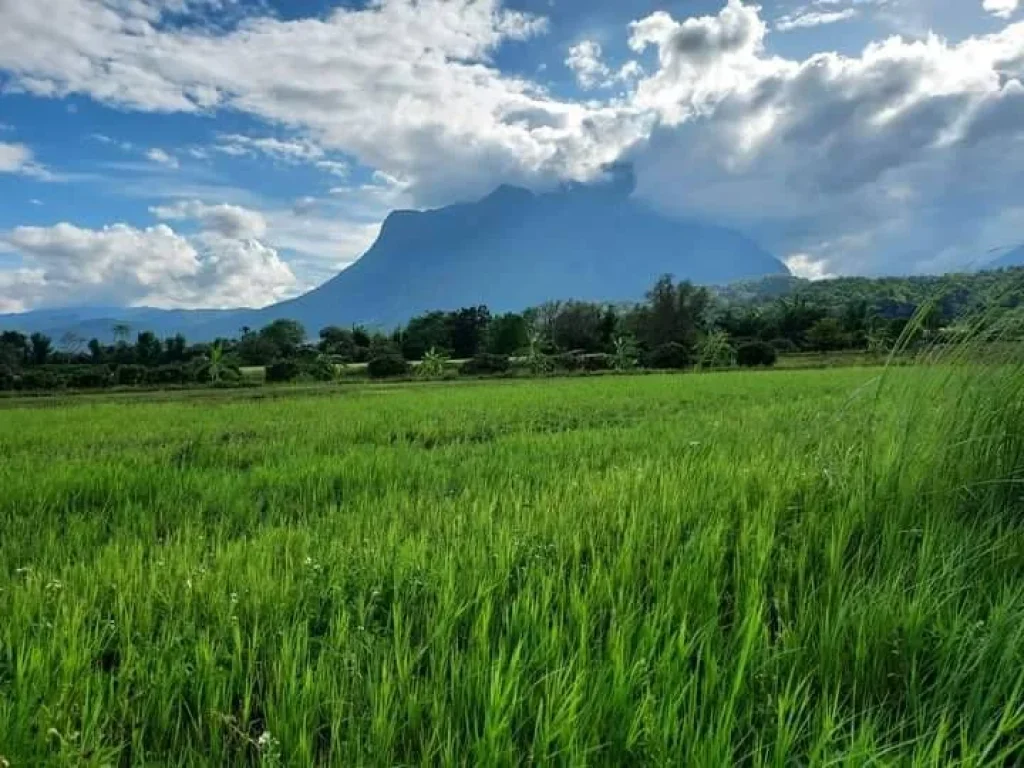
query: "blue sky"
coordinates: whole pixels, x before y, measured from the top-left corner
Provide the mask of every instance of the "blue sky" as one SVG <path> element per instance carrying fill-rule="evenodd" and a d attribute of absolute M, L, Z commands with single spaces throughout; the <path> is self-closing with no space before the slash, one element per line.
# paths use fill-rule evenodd
<path fill-rule="evenodd" d="M 379 0 L 370 4 L 321 0 L 0 0 L 0 312 L 76 304 L 208 307 L 261 305 L 302 292 L 353 262 L 372 241 L 385 214 L 396 207 L 430 207 L 481 196 L 501 182 L 546 188 L 568 179 L 591 179 L 612 159 L 635 163 L 639 197 L 670 214 L 696 216 L 742 229 L 807 276 L 938 271 L 981 263 L 1000 248 L 1024 242 L 1024 11 L 1019 0 L 782 0 L 755 5 L 738 0 Z"/>

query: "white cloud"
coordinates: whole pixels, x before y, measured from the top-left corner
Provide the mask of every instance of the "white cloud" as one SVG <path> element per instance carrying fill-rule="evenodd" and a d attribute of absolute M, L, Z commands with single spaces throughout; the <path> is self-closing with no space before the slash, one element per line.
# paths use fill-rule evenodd
<path fill-rule="evenodd" d="M 0 142 L 0 173 L 18 174 L 35 178 L 45 181 L 50 181 L 56 179 L 48 170 L 34 161 L 34 155 L 31 149 L 24 144 Z"/>
<path fill-rule="evenodd" d="M 983 5 L 984 10 L 1000 18 L 1009 18 L 1019 7 L 1019 0 L 984 0 Z"/>
<path fill-rule="evenodd" d="M 820 280 L 835 277 L 833 273 L 829 273 L 827 261 L 823 259 L 817 259 L 807 253 L 797 253 L 791 255 L 784 260 L 786 265 L 795 276 L 811 280 Z"/>
<path fill-rule="evenodd" d="M 322 160 L 315 163 L 315 167 L 339 178 L 344 178 L 348 176 L 349 172 L 349 165 L 343 161 L 329 160 Z"/>
<path fill-rule="evenodd" d="M 22 144 L 0 143 L 0 172 L 5 173 L 17 173 L 22 171 L 32 160 L 32 152 L 28 147 Z"/>
<path fill-rule="evenodd" d="M 224 204 L 208 205 L 196 200 L 189 200 L 151 208 L 151 212 L 161 220 L 195 220 L 199 222 L 204 231 L 211 232 L 228 239 L 258 239 L 263 237 L 267 229 L 266 219 L 259 212 L 235 205 Z"/>
<path fill-rule="evenodd" d="M 601 59 L 602 51 L 600 44 L 590 40 L 584 40 L 570 48 L 565 63 L 567 67 L 575 73 L 578 82 L 583 89 L 594 89 L 610 76 L 611 72 Z"/>
<path fill-rule="evenodd" d="M 793 15 L 782 16 L 775 24 L 775 28 L 780 31 L 789 31 L 794 29 L 809 28 L 841 22 L 857 16 L 857 10 L 853 8 L 848 8 L 838 11 L 809 11 Z"/>
<path fill-rule="evenodd" d="M 437 205 L 487 192 L 496 182 L 547 184 L 562 179 L 592 177 L 604 163 L 623 157 L 636 162 L 640 194 L 661 207 L 738 225 L 779 253 L 807 253 L 829 241 L 828 262 L 833 271 L 907 270 L 933 259 L 940 250 L 952 260 L 999 234 L 986 223 L 1017 194 L 1024 159 L 1024 23 L 956 42 L 930 35 L 914 41 L 895 37 L 870 44 L 858 54 L 821 53 L 798 59 L 771 54 L 766 44 L 769 26 L 756 5 L 729 0 L 718 14 L 679 20 L 662 11 L 637 20 L 628 29 L 628 43 L 636 53 L 654 50 L 648 74 L 632 61 L 617 72 L 603 60 L 598 45 L 585 40 L 570 53 L 571 66 L 598 85 L 631 78 L 627 93 L 583 103 L 559 100 L 532 81 L 498 71 L 493 61 L 496 48 L 543 32 L 543 20 L 502 9 L 499 0 L 380 0 L 360 9 L 340 8 L 323 17 L 289 20 L 260 15 L 228 29 L 162 24 L 156 0 L 0 2 L 0 69 L 8 71 L 7 87 L 50 96 L 81 92 L 103 103 L 139 110 L 207 113 L 226 108 L 263 120 L 278 138 L 222 137 L 219 150 L 305 164 L 342 163 L 342 156 L 395 178 L 403 201 Z M 815 2 L 793 17 L 842 13 L 884 3 L 873 2 Z M 354 206 L 360 187 L 344 187 L 332 199 Z M 292 233 L 310 249 L 316 235 Z M 280 221 L 298 220 L 287 205 Z M 266 213 L 271 237 L 278 222 Z"/>
<path fill-rule="evenodd" d="M 42 306 L 77 304 L 105 304 L 165 307 L 199 307 L 262 306 L 292 294 L 297 284 L 294 275 L 273 249 L 254 240 L 233 240 L 211 232 L 190 241 L 163 224 L 142 230 L 121 223 L 95 231 L 63 223 L 50 227 L 18 227 L 6 235 L 6 246 L 22 257 L 23 267 L 0 272 L 0 293 L 18 298 L 8 306 L 16 311 Z"/>
<path fill-rule="evenodd" d="M 756 7 L 731 0 L 721 14 L 678 22 L 661 12 L 633 24 L 631 44 L 638 50 L 655 45 L 660 69 L 639 83 L 634 103 L 659 114 L 658 124 L 649 143 L 631 154 L 637 165 L 640 194 L 663 206 L 741 226 L 777 252 L 804 252 L 825 239 L 841 244 L 829 252 L 834 271 L 913 271 L 933 259 L 938 249 L 967 254 L 985 245 L 977 240 L 983 223 L 1016 195 L 1024 163 L 1024 23 L 953 44 L 934 35 L 915 42 L 896 37 L 868 45 L 858 57 L 823 52 L 800 61 L 771 55 L 765 49 L 766 27 Z"/>
<path fill-rule="evenodd" d="M 151 148 L 145 154 L 146 158 L 150 161 L 168 168 L 175 169 L 179 167 L 179 162 L 176 157 L 159 148 Z"/>
<path fill-rule="evenodd" d="M 9 85 L 39 95 L 86 94 L 103 103 L 149 111 L 203 112 L 230 107 L 301 133 L 323 149 L 343 151 L 368 166 L 410 179 L 425 202 L 489 191 L 496 182 L 588 176 L 640 136 L 643 120 L 617 110 L 556 101 L 531 82 L 501 73 L 491 64 L 491 54 L 501 43 L 528 38 L 543 31 L 544 20 L 500 8 L 500 0 L 379 0 L 362 9 L 338 8 L 324 18 L 283 20 L 267 16 L 252 19 L 224 34 L 191 28 L 171 28 L 154 22 L 152 4 L 146 13 L 85 0 L 53 0 L 47 3 L 6 3 L 0 7 L 0 67 L 10 72 Z M 67 20 L 60 26 L 51 24 L 54 17 Z"/>
<path fill-rule="evenodd" d="M 295 163 L 316 161 L 324 157 L 325 151 L 315 143 L 305 139 L 297 138 L 283 140 L 272 137 L 254 137 L 236 134 L 221 134 L 218 138 L 215 150 L 233 156 L 250 156 L 260 154 L 270 157 L 276 160 Z"/>

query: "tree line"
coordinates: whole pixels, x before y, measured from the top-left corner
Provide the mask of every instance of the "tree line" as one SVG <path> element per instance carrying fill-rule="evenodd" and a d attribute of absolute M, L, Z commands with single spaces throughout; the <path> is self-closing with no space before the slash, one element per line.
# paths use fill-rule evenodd
<path fill-rule="evenodd" d="M 365 363 L 370 377 L 407 375 L 442 376 L 457 361 L 468 376 L 508 372 L 514 365 L 527 372 L 623 370 L 635 367 L 670 369 L 773 365 L 779 354 L 849 350 L 885 352 L 897 345 L 939 341 L 954 328 L 995 308 L 1007 316 L 1024 308 L 1024 269 L 937 278 L 851 278 L 814 283 L 778 276 L 713 290 L 663 276 L 649 289 L 643 302 L 606 304 L 574 300 L 549 302 L 522 312 L 493 313 L 485 306 L 426 312 L 388 333 L 363 327 L 325 326 L 312 342 L 303 326 L 294 320 L 279 319 L 260 329 L 241 328 L 238 337 L 191 344 L 180 334 L 162 340 L 146 329 L 134 335 L 126 324 L 114 325 L 110 342 L 67 334 L 57 343 L 41 333 L 0 332 L 0 389 L 34 389 L 204 385 L 233 387 L 243 383 L 243 367 L 263 367 L 268 382 L 302 379 L 327 381 L 336 377 L 340 365 Z"/>

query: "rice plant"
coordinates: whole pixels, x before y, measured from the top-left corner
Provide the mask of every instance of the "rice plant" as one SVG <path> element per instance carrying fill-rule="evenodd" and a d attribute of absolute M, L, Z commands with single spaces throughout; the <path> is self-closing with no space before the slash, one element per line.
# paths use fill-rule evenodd
<path fill-rule="evenodd" d="M 1019 365 L 948 357 L 915 367 L 351 386 L 324 396 L 64 402 L 0 409 L 0 756 L 11 765 L 878 765 L 1008 765 L 1024 761 L 1024 382 Z"/>

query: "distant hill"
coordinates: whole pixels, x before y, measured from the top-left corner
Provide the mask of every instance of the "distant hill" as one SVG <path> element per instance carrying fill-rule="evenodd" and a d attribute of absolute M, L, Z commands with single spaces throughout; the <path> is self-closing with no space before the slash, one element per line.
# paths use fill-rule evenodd
<path fill-rule="evenodd" d="M 1024 266 L 1024 244 L 1006 253 L 994 261 L 985 266 L 986 269 L 996 269 L 1012 267 Z"/>
<path fill-rule="evenodd" d="M 0 314 L 0 329 L 9 329 L 29 333 L 41 332 L 58 342 L 63 334 L 70 332 L 87 339 L 95 337 L 107 343 L 112 340 L 114 325 L 127 324 L 133 331 L 150 330 L 162 336 L 169 336 L 180 332 L 190 339 L 199 340 L 205 338 L 203 330 L 216 320 L 236 315 L 238 310 L 167 310 L 148 308 L 102 307 L 70 307 L 72 308 L 46 309 L 16 314 Z"/>
<path fill-rule="evenodd" d="M 790 274 L 783 263 L 738 232 L 695 220 L 684 220 L 663 216 L 632 197 L 632 171 L 620 167 L 603 183 L 568 186 L 556 192 L 537 194 L 522 188 L 502 186 L 482 200 L 429 211 L 395 211 L 387 217 L 377 240 L 361 259 L 329 281 L 301 297 L 262 309 L 195 313 L 152 310 L 82 310 L 0 317 L 0 326 L 40 330 L 56 336 L 70 325 L 83 335 L 108 335 L 118 319 L 163 335 L 179 331 L 196 340 L 237 335 L 240 326 L 258 328 L 278 318 L 298 319 L 312 336 L 323 326 L 359 324 L 390 329 L 425 311 L 483 304 L 498 312 L 519 310 L 555 299 L 621 301 L 640 300 L 659 275 L 667 273 L 702 284 L 724 284 L 735 280 Z"/>

